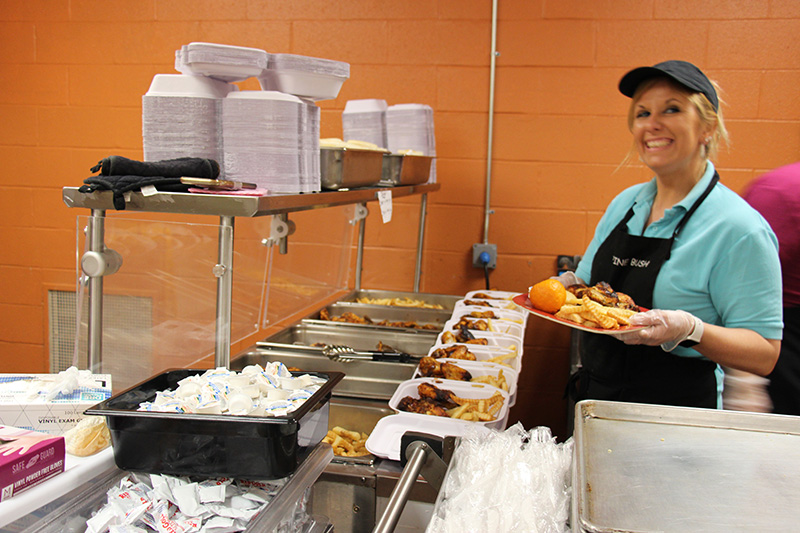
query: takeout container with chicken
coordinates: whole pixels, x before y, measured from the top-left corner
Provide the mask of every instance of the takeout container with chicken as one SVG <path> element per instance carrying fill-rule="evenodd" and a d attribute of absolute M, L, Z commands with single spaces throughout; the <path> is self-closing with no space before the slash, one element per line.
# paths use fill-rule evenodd
<path fill-rule="evenodd" d="M 520 356 L 522 355 L 522 340 L 516 337 L 506 334 L 473 330 L 467 330 L 467 332 L 457 330 L 445 329 L 438 334 L 435 345 L 465 344 L 471 347 L 476 347 L 501 348 L 506 350 L 513 351 Z"/>
<path fill-rule="evenodd" d="M 446 382 L 484 383 L 509 393 L 509 407 L 513 407 L 516 402 L 518 377 L 518 372 L 511 367 L 497 363 L 444 358 L 438 359 L 428 356 L 420 360 L 412 378 L 430 377 L 440 379 Z"/>
<path fill-rule="evenodd" d="M 435 359 L 450 359 L 462 361 L 488 362 L 508 367 L 517 372 L 522 370 L 521 355 L 516 349 L 505 347 L 457 343 L 446 344 L 436 343 L 431 348 L 427 355 Z M 514 341 L 509 336 L 507 340 Z"/>
<path fill-rule="evenodd" d="M 485 299 L 469 299 L 465 298 L 455 302 L 452 317 L 459 313 L 468 308 L 471 312 L 477 310 L 483 311 L 490 310 L 498 310 L 503 311 L 504 315 L 520 320 L 523 325 L 527 322 L 528 314 L 525 310 L 512 301 Z"/>
<path fill-rule="evenodd" d="M 469 424 L 477 424 L 500 430 L 504 430 L 508 420 L 509 396 L 507 392 L 485 384 L 444 381 L 434 378 L 416 378 L 401 383 L 389 401 L 389 406 L 397 412 L 417 417 L 440 417 Z"/>
<path fill-rule="evenodd" d="M 486 320 L 489 327 L 489 332 L 493 329 L 492 325 L 499 321 L 506 321 L 525 326 L 525 316 L 520 312 L 514 310 L 500 309 L 495 309 L 478 306 L 460 306 L 455 308 L 451 316 L 451 320 L 461 320 L 463 317 L 471 320 Z"/>
<path fill-rule="evenodd" d="M 478 332 L 494 334 L 501 334 L 515 338 L 521 342 L 524 336 L 524 329 L 522 325 L 514 322 L 509 321 L 463 317 L 456 319 L 451 319 L 444 323 L 443 331 L 448 331 L 458 332 L 465 328 L 472 333 Z"/>

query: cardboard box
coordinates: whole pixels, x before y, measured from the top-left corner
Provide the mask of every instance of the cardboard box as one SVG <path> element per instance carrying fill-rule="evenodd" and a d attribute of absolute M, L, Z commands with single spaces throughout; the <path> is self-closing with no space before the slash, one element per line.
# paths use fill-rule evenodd
<path fill-rule="evenodd" d="M 8 426 L 0 425 L 0 501 L 6 500 L 64 471 L 65 451 L 65 442 L 63 437 Z"/>
<path fill-rule="evenodd" d="M 91 374 L 87 371 L 83 371 L 75 389 L 65 394 L 60 392 L 51 399 L 46 399 L 46 391 L 62 378 L 62 374 L 0 374 L 0 425 L 4 425 L 56 435 L 62 435 L 84 418 L 83 411 L 110 397 L 112 393 L 111 378 L 110 374 Z"/>

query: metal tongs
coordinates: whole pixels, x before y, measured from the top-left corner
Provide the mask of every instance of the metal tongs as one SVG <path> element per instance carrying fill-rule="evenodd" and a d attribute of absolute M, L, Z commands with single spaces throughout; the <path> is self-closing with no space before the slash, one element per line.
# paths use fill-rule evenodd
<path fill-rule="evenodd" d="M 334 361 L 343 362 L 347 363 L 356 360 L 389 361 L 398 361 L 402 363 L 410 362 L 411 355 L 401 352 L 362 351 L 343 345 L 327 345 L 322 348 L 322 353 L 330 359 Z"/>
<path fill-rule="evenodd" d="M 395 361 L 403 363 L 411 362 L 420 358 L 419 356 L 413 356 L 407 353 L 396 351 L 380 351 L 358 350 L 345 345 L 334 345 L 312 346 L 297 344 L 290 344 L 276 343 L 265 341 L 260 341 L 256 343 L 257 347 L 264 349 L 281 350 L 310 353 L 320 353 L 333 361 L 346 363 L 358 360 L 361 361 Z"/>

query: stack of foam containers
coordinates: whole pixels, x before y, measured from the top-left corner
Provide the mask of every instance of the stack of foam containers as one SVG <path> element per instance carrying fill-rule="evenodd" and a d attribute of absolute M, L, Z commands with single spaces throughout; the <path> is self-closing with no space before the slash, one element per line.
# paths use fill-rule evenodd
<path fill-rule="evenodd" d="M 386 111 L 388 107 L 385 100 L 373 99 L 347 100 L 342 116 L 343 140 L 356 140 L 370 142 L 382 148 L 388 148 L 386 121 Z"/>
<path fill-rule="evenodd" d="M 413 150 L 418 151 L 427 156 L 433 156 L 430 174 L 429 183 L 436 183 L 436 162 L 435 157 L 436 153 L 434 127 L 433 110 L 430 106 L 422 104 L 398 104 L 387 107 L 386 114 L 387 149 L 396 154 L 401 150 Z"/>
<path fill-rule="evenodd" d="M 301 177 L 307 165 L 302 147 L 301 126 L 306 104 L 296 96 L 276 91 L 239 91 L 228 95 L 222 102 L 222 130 L 225 176 L 230 179 L 254 183 L 274 193 L 296 193 L 303 192 Z"/>
<path fill-rule="evenodd" d="M 183 157 L 197 157 L 213 159 L 221 163 L 222 157 L 221 139 L 219 133 L 221 100 L 236 87 L 226 82 L 206 77 L 181 74 L 158 74 L 153 78 L 149 90 L 142 98 L 142 125 L 144 160 L 153 161 Z"/>
<path fill-rule="evenodd" d="M 212 158 L 220 162 L 223 177 L 254 183 L 274 193 L 316 192 L 321 190 L 319 144 L 321 111 L 315 102 L 336 97 L 344 81 L 349 78 L 349 64 L 331 60 L 288 54 L 270 54 L 260 49 L 211 43 L 193 42 L 175 51 L 175 67 L 179 75 L 157 75 L 148 93 L 143 98 L 143 133 L 146 161 L 187 156 Z M 262 86 L 262 91 L 241 91 L 232 83 L 256 77 Z"/>

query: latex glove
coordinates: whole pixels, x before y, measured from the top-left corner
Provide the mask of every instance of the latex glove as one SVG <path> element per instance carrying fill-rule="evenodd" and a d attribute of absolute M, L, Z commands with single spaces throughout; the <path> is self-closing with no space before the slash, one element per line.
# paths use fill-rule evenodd
<path fill-rule="evenodd" d="M 583 281 L 579 279 L 573 271 L 566 271 L 558 276 L 553 276 L 548 279 L 554 279 L 560 282 L 565 288 L 574 285 L 579 284 L 583 284 Z"/>
<path fill-rule="evenodd" d="M 671 351 L 681 342 L 685 340 L 693 331 L 695 326 L 695 317 L 690 313 L 679 310 L 663 310 L 655 309 L 646 312 L 633 315 L 630 320 L 630 326 L 649 326 L 639 330 L 614 334 L 614 337 L 628 344 L 638 345 L 642 344 L 652 346 L 660 345 L 664 351 Z"/>

